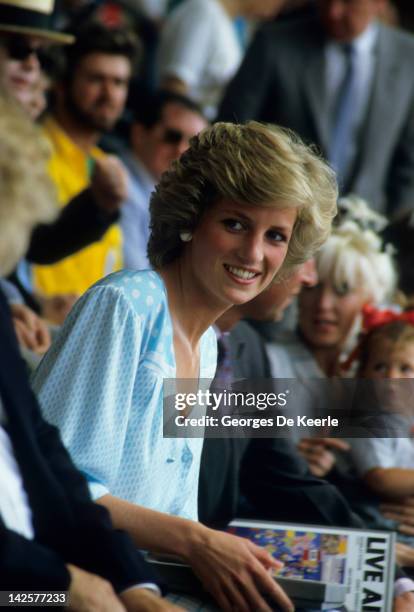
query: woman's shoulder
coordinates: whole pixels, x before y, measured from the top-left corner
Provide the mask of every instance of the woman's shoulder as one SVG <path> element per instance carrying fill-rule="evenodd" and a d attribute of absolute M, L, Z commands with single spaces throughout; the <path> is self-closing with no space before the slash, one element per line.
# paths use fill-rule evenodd
<path fill-rule="evenodd" d="M 159 275 L 155 272 L 151 270 L 123 270 L 110 274 L 99 281 L 87 292 L 91 295 L 103 292 L 106 296 L 111 297 L 116 300 L 121 299 L 127 303 L 129 308 L 136 312 L 138 316 L 145 316 L 159 311 L 167 306 L 166 294 L 163 282 Z"/>

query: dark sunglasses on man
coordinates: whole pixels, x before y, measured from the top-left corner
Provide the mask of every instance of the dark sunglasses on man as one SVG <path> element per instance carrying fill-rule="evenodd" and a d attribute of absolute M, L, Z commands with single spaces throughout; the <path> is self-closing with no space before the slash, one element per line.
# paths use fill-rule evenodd
<path fill-rule="evenodd" d="M 10 59 L 18 61 L 24 61 L 34 53 L 37 57 L 42 68 L 47 64 L 47 57 L 44 46 L 38 45 L 34 45 L 27 37 L 16 35 L 14 36 L 8 36 L 1 40 L 0 43 L 5 49 Z"/>

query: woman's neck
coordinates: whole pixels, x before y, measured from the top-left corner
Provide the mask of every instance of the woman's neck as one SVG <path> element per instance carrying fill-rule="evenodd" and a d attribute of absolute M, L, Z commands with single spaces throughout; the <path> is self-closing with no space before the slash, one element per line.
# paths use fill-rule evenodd
<path fill-rule="evenodd" d="M 226 311 L 229 306 L 209 302 L 205 295 L 196 287 L 194 282 L 189 282 L 185 273 L 185 270 L 178 260 L 158 271 L 163 280 L 167 291 L 169 309 L 171 314 L 175 331 L 185 336 L 192 346 L 196 346 L 204 332 Z"/>

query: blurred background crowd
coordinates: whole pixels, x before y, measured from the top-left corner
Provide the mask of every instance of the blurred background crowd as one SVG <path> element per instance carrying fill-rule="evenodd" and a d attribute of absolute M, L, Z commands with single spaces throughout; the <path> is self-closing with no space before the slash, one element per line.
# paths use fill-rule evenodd
<path fill-rule="evenodd" d="M 59 360 L 65 335 L 57 336 L 73 305 L 92 285 L 109 274 L 123 269 L 144 270 L 152 267 L 147 248 L 150 237 L 150 199 L 157 185 L 203 129 L 221 122 L 243 124 L 251 120 L 278 125 L 293 131 L 336 171 L 340 204 L 330 236 L 318 251 L 249 302 L 233 306 L 217 320 L 218 354 L 217 384 L 227 385 L 240 378 L 414 378 L 414 272 L 414 11 L 412 1 L 396 0 L 59 0 L 54 7 L 46 0 L 0 1 L 0 79 L 5 119 L 0 127 L 5 138 L 0 166 L 3 193 L 0 214 L 3 231 L 0 247 L 1 288 L 10 306 L 13 325 L 28 370 L 34 371 L 56 337 L 57 343 L 34 376 L 34 387 L 42 399 L 46 416 L 62 430 L 67 446 L 72 425 L 53 404 L 53 375 L 67 371 L 68 362 Z M 221 525 L 237 515 L 333 525 L 378 527 L 400 531 L 398 558 L 403 566 L 414 568 L 414 451 L 410 415 L 407 436 L 378 441 L 294 438 L 287 440 L 206 440 L 200 464 L 199 517 L 207 525 Z M 21 106 L 28 122 L 40 127 L 44 160 L 52 185 L 42 186 L 35 181 L 18 216 L 12 207 L 19 181 L 7 192 L 18 170 L 25 177 L 36 170 L 19 165 L 15 151 L 29 151 L 29 132 L 12 130 L 11 108 Z M 35 198 L 53 201 L 39 213 L 32 236 L 19 245 L 14 222 L 22 224 Z M 84 472 L 83 451 L 74 441 L 70 453 Z M 179 234 L 183 243 L 192 241 L 191 231 Z"/>

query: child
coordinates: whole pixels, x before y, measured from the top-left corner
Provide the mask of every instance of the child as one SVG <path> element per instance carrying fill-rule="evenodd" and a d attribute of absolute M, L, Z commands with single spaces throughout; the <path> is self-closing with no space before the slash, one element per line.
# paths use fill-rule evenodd
<path fill-rule="evenodd" d="M 348 456 L 349 466 L 354 473 L 362 479 L 364 487 L 360 487 L 361 495 L 356 510 L 375 527 L 395 528 L 395 524 L 385 520 L 379 512 L 379 502 L 388 499 L 401 501 L 405 498 L 414 494 L 414 442 L 411 436 L 413 421 L 413 398 L 414 384 L 405 379 L 414 378 L 414 311 L 399 314 L 391 311 L 378 311 L 370 307 L 364 311 L 364 328 L 366 332 L 358 348 L 359 365 L 357 373 L 357 377 L 378 380 L 373 390 L 377 391 L 381 406 L 385 409 L 382 422 L 393 427 L 398 427 L 399 437 L 379 437 L 346 439 L 350 445 Z M 387 379 L 382 382 L 378 379 Z"/>

